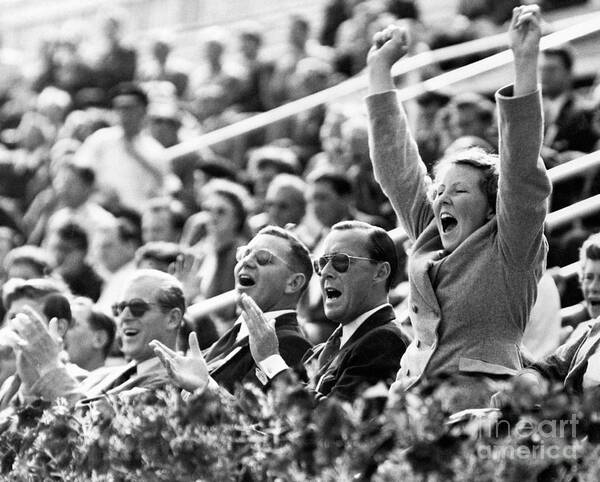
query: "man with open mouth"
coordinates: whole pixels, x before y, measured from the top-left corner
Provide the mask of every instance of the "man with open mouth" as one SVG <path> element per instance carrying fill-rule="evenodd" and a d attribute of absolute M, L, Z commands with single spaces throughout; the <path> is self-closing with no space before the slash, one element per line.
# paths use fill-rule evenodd
<path fill-rule="evenodd" d="M 394 322 L 395 313 L 388 301 L 388 293 L 396 274 L 398 264 L 396 250 L 393 242 L 385 230 L 359 221 L 344 221 L 334 225 L 324 240 L 322 256 L 315 260 L 315 270 L 319 276 L 326 317 L 339 325 L 326 342 L 314 347 L 305 358 L 304 365 L 315 362 L 317 369 L 309 380 L 308 386 L 313 390 L 317 400 L 331 396 L 352 400 L 365 388 L 379 382 L 390 383 L 398 370 L 400 359 L 406 348 L 407 342 Z M 253 356 L 268 380 L 284 375 L 288 371 L 288 367 L 280 355 L 273 331 L 256 305 L 250 298 L 242 296 L 241 304 L 250 334 L 250 347 Z"/>
<path fill-rule="evenodd" d="M 518 374 L 519 383 L 532 385 L 532 389 L 536 386 L 542 386 L 548 381 L 563 383 L 568 390 L 580 393 L 586 389 L 597 388 L 600 384 L 600 234 L 596 233 L 590 236 L 583 244 L 580 250 L 580 265 L 579 278 L 584 299 L 584 304 L 591 319 L 578 325 L 567 341 L 551 354 L 522 371 Z M 492 398 L 493 405 L 501 406 L 508 402 L 507 396 L 501 392 Z"/>
<path fill-rule="evenodd" d="M 177 334 L 185 309 L 185 300 L 180 282 L 169 274 L 149 269 L 136 271 L 126 286 L 120 302 L 114 306 L 115 316 L 119 317 L 118 329 L 122 340 L 122 352 L 129 361 L 126 365 L 106 367 L 95 370 L 80 382 L 70 375 L 65 365 L 58 357 L 57 342 L 40 318 L 26 313 L 19 313 L 11 322 L 10 329 L 23 341 L 17 345 L 22 354 L 23 365 L 18 369 L 26 395 L 53 401 L 58 397 L 63 397 L 72 402 L 89 403 L 109 395 L 118 395 L 128 392 L 157 388 L 168 383 L 169 377 L 149 344 L 151 340 L 159 339 L 166 346 L 174 350 Z"/>
<path fill-rule="evenodd" d="M 284 362 L 291 367 L 298 365 L 311 345 L 303 334 L 297 319 L 296 307 L 313 273 L 309 251 L 296 236 L 277 226 L 268 226 L 258 232 L 248 245 L 238 248 L 236 265 L 234 271 L 236 291 L 242 295 L 252 299 L 272 329 Z M 250 351 L 248 327 L 241 315 L 231 328 L 203 354 L 199 350 L 195 334 L 190 335 L 190 353 L 186 356 L 179 355 L 158 341 L 151 343 L 176 384 L 190 392 L 205 388 L 209 382 L 233 392 L 238 384 L 250 382 L 262 386 L 267 379 L 254 360 Z"/>

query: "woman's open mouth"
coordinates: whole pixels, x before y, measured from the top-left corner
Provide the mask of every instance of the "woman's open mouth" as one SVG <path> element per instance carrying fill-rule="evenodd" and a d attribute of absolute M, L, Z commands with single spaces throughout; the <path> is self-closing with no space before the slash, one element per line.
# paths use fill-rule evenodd
<path fill-rule="evenodd" d="M 454 229 L 457 226 L 458 222 L 453 216 L 448 213 L 442 213 L 440 216 L 440 220 L 442 227 L 442 232 L 444 233 L 448 233 Z"/>

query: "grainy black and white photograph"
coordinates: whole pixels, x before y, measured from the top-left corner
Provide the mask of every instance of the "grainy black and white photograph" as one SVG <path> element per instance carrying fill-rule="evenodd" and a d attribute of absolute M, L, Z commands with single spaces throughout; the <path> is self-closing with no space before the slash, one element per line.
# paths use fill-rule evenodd
<path fill-rule="evenodd" d="M 0 465 L 0 482 L 584 482 L 600 480 L 600 0 L 0 0 Z"/>

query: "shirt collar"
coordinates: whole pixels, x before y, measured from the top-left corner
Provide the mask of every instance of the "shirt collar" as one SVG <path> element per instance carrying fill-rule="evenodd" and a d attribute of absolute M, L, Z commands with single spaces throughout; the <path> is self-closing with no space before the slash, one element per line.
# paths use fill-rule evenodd
<path fill-rule="evenodd" d="M 352 336 L 356 331 L 371 315 L 387 306 L 391 307 L 391 305 L 386 302 L 364 313 L 351 322 L 346 324 L 342 325 L 342 334 L 340 342 L 340 347 L 344 346 L 344 345 Z"/>
<path fill-rule="evenodd" d="M 143 361 L 136 364 L 135 362 L 130 362 L 137 365 L 137 370 L 136 372 L 138 376 L 147 374 L 156 370 L 156 368 L 162 366 L 162 365 L 158 357 L 153 357 Z"/>

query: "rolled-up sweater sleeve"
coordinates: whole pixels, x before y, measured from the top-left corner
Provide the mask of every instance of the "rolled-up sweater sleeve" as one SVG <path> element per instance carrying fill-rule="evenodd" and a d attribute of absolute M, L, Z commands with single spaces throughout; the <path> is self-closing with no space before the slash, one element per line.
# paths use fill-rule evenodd
<path fill-rule="evenodd" d="M 405 113 L 397 98 L 395 91 L 387 91 L 369 96 L 365 98 L 369 120 L 369 143 L 371 159 L 373 164 L 375 178 L 388 198 L 408 235 L 414 241 L 431 221 L 434 216 L 428 197 L 428 191 L 431 185 L 431 180 L 426 174 L 426 169 L 420 157 L 416 143 L 409 131 Z"/>
<path fill-rule="evenodd" d="M 545 246 L 543 235 L 543 227 L 548 208 L 548 201 L 551 191 L 551 184 L 540 154 L 543 135 L 543 126 L 540 90 L 517 98 L 512 96 L 512 85 L 497 91 L 496 98 L 499 110 L 500 148 L 500 173 L 497 203 L 498 235 L 499 247 L 508 265 L 526 270 L 539 260 Z"/>

